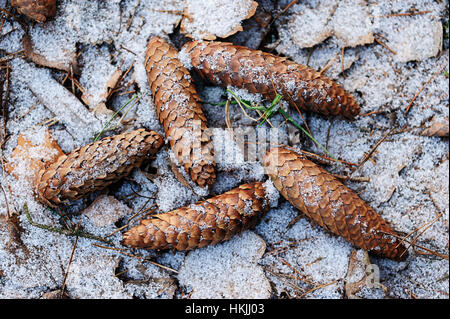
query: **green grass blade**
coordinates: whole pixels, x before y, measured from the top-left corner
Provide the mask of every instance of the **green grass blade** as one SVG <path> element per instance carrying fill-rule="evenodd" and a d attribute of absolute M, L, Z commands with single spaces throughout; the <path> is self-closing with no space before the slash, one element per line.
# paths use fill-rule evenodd
<path fill-rule="evenodd" d="M 140 99 L 140 94 L 136 94 L 131 98 L 122 106 L 121 106 L 119 110 L 115 112 L 102 129 L 95 137 L 93 142 L 95 142 L 99 139 L 101 135 L 109 126 L 113 120 L 123 109 L 137 98 L 139 97 Z"/>

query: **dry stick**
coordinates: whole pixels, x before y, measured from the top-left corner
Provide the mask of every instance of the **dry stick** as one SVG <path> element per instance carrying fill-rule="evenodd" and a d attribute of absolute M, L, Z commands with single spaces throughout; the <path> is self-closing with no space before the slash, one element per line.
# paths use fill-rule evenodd
<path fill-rule="evenodd" d="M 382 110 L 377 110 L 373 111 L 363 114 L 360 115 L 360 117 L 365 117 L 376 114 L 384 113 L 386 111 Z"/>
<path fill-rule="evenodd" d="M 6 19 L 6 15 L 2 17 L 2 21 L 0 23 L 0 34 L 3 28 L 4 23 Z"/>
<path fill-rule="evenodd" d="M 17 57 L 19 57 L 19 54 L 24 53 L 24 52 L 23 48 L 22 50 L 17 51 L 9 54 L 5 56 L 0 59 L 0 63 L 4 63 L 9 61 Z"/>
<path fill-rule="evenodd" d="M 60 207 L 58 207 L 58 211 L 59 215 L 63 220 L 65 225 L 66 225 L 67 229 L 71 229 L 71 227 L 72 226 L 73 228 L 74 226 L 74 224 L 71 219 L 63 215 L 63 214 Z M 67 223 L 68 220 L 70 224 L 71 223 L 71 226 Z"/>
<path fill-rule="evenodd" d="M 423 15 L 421 14 L 431 13 L 431 11 L 427 10 L 428 11 L 424 11 L 414 12 L 415 11 L 405 13 L 391 14 L 376 16 L 377 17 L 393 17 L 406 16 Z"/>
<path fill-rule="evenodd" d="M 439 213 L 437 217 L 431 221 L 428 222 L 412 231 L 412 232 L 405 236 L 404 238 L 407 238 L 413 236 L 411 235 L 415 233 L 426 226 L 425 230 L 429 228 L 430 224 L 432 224 L 438 220 L 442 215 L 442 213 Z M 414 243 L 417 242 L 418 239 L 421 234 L 424 234 L 421 231 L 414 241 Z M 427 225 L 429 227 L 426 227 Z"/>
<path fill-rule="evenodd" d="M 308 157 L 318 159 L 325 160 L 333 162 L 338 162 L 344 164 L 348 166 L 358 166 L 358 164 L 342 160 L 334 159 L 330 158 L 326 156 L 317 154 L 302 150 L 300 150 L 301 153 Z"/>
<path fill-rule="evenodd" d="M 348 181 L 347 180 L 354 182 L 370 182 L 370 178 L 368 177 L 352 177 L 344 175 L 334 174 L 330 174 L 333 176 L 344 181 Z"/>
<path fill-rule="evenodd" d="M 321 75 L 328 70 L 335 61 L 337 57 L 335 55 L 334 57 L 330 59 L 326 65 L 319 71 L 319 75 Z"/>
<path fill-rule="evenodd" d="M 140 215 L 145 213 L 146 214 L 142 217 L 148 216 L 146 215 L 153 213 L 158 208 L 154 208 L 150 207 L 150 208 L 143 210 L 143 208 L 131 217 L 128 219 L 130 220 Z M 111 237 L 111 236 L 120 231 L 130 226 L 130 225 L 129 221 L 128 223 L 118 228 L 109 234 L 104 237 L 106 238 Z M 145 205 L 151 200 L 149 199 Z M 155 203 L 154 205 L 151 206 L 155 206 Z"/>
<path fill-rule="evenodd" d="M 276 20 L 283 14 L 291 7 L 299 1 L 297 0 L 292 0 L 283 10 L 274 17 L 270 25 L 269 24 L 269 29 L 270 27 L 275 21 Z"/>
<path fill-rule="evenodd" d="M 431 190 L 428 190 L 423 192 L 428 195 L 433 203 L 435 207 L 438 211 L 439 213 L 440 211 L 440 209 L 438 205 L 433 197 L 431 193 Z"/>
<path fill-rule="evenodd" d="M 384 37 L 377 33 L 373 34 L 375 35 L 374 40 L 385 48 L 393 54 L 396 55 L 397 53 L 397 52 L 393 50 L 383 42 L 380 39 L 379 40 L 377 36 L 384 38 Z"/>
<path fill-rule="evenodd" d="M 310 285 L 314 286 L 314 284 L 310 281 L 302 274 L 285 260 L 278 257 L 275 258 L 285 265 L 291 269 L 297 276 L 301 277 L 301 280 L 309 284 Z"/>
<path fill-rule="evenodd" d="M 416 244 L 420 237 L 426 231 L 442 216 L 442 213 L 439 213 L 437 217 L 431 221 L 426 223 L 412 232 L 411 234 L 412 236 L 412 233 L 416 232 L 422 228 L 424 228 L 416 237 L 413 241 L 412 240 L 411 246 Z M 407 237 L 411 235 L 406 236 Z"/>
<path fill-rule="evenodd" d="M 70 66 L 70 76 L 72 89 L 72 93 L 75 95 L 74 77 L 72 64 Z"/>
<path fill-rule="evenodd" d="M 131 69 L 134 65 L 135 61 L 133 61 L 133 62 L 121 77 L 120 77 L 115 86 L 109 93 L 107 97 L 108 100 L 116 91 L 115 91 L 116 89 L 123 80 L 127 75 L 130 71 Z"/>
<path fill-rule="evenodd" d="M 3 149 L 4 146 L 6 142 L 6 133 L 7 135 L 6 126 L 8 118 L 7 111 L 7 107 L 9 95 L 9 73 L 10 71 L 9 64 L 7 61 L 6 66 L 6 79 L 5 96 L 3 101 L 2 102 L 2 106 L 3 126 L 3 135 L 2 139 L 1 148 Z"/>
<path fill-rule="evenodd" d="M 139 259 L 143 259 L 142 260 L 150 263 L 161 268 L 175 273 L 178 274 L 178 271 L 175 270 L 171 268 L 158 263 L 146 258 L 146 257 L 139 256 L 125 252 L 127 249 L 120 248 L 114 247 L 110 247 L 104 246 L 94 243 L 92 245 L 100 248 L 114 250 L 124 255 L 135 258 Z"/>
<path fill-rule="evenodd" d="M 309 67 L 309 63 L 311 56 L 314 51 L 316 47 L 315 45 L 314 47 L 313 47 L 309 49 L 307 59 L 305 65 Z"/>
<path fill-rule="evenodd" d="M 128 52 L 136 56 L 137 56 L 137 54 L 131 50 L 127 48 L 122 45 L 120 45 L 120 48 L 123 49 Z"/>
<path fill-rule="evenodd" d="M 405 113 L 406 115 L 409 111 L 412 105 L 415 100 L 424 89 L 438 74 L 442 73 L 442 72 L 445 67 L 444 65 L 444 68 L 439 70 L 439 71 L 433 74 L 422 86 L 419 91 L 418 91 L 410 102 L 406 110 L 405 109 Z"/>
<path fill-rule="evenodd" d="M 396 234 L 379 231 L 387 235 L 393 236 L 399 239 L 401 239 L 401 242 L 405 242 L 409 244 L 414 247 L 417 247 L 426 251 L 430 254 L 444 259 L 449 260 L 449 256 L 437 252 L 430 249 L 407 240 L 405 237 L 400 236 Z"/>
<path fill-rule="evenodd" d="M 23 114 L 18 117 L 17 120 L 18 121 L 25 117 L 27 115 L 33 110 L 41 103 L 39 102 L 38 102 L 32 106 Z"/>
<path fill-rule="evenodd" d="M 335 117 L 331 118 L 329 128 L 328 126 L 326 141 L 325 148 L 328 149 L 328 145 L 329 141 L 331 128 L 334 122 L 334 118 Z"/>
<path fill-rule="evenodd" d="M 301 293 L 304 293 L 304 290 L 303 290 L 298 286 L 294 284 L 289 281 L 283 278 L 296 279 L 296 277 L 293 278 L 292 276 L 286 276 L 285 274 L 279 273 L 275 273 L 275 272 L 271 270 L 266 266 L 265 268 L 264 266 L 264 271 L 268 272 L 269 273 L 273 276 L 278 278 L 281 282 L 293 288 Z"/>
<path fill-rule="evenodd" d="M 127 223 L 125 224 L 130 224 L 133 219 L 137 217 L 143 212 L 145 207 L 151 199 L 149 198 L 144 204 L 137 212 L 127 219 Z M 157 206 L 158 205 L 154 204 L 150 206 L 149 209 L 153 209 L 153 206 L 156 211 L 157 207 Z"/>
<path fill-rule="evenodd" d="M 64 293 L 66 282 L 71 264 L 73 259 L 74 253 L 77 245 L 78 239 L 78 235 L 75 236 L 75 241 L 72 249 L 70 257 L 65 273 L 60 295 L 61 299 Z M 79 225 L 79 223 L 75 229 L 76 232 L 78 229 Z"/>
<path fill-rule="evenodd" d="M 319 285 L 310 290 L 299 296 L 299 298 L 301 298 L 310 293 L 314 291 L 328 286 L 338 282 L 338 281 L 342 279 L 338 279 L 336 280 L 335 280 L 329 283 L 325 284 Z"/>
<path fill-rule="evenodd" d="M 28 207 L 26 203 L 24 203 L 23 207 L 26 217 L 28 221 L 31 225 L 45 230 L 62 234 L 69 236 L 78 236 L 103 242 L 111 244 L 111 242 L 102 237 L 98 236 L 88 233 L 77 230 L 73 230 L 63 229 L 38 223 L 33 221 L 29 212 Z"/>
<path fill-rule="evenodd" d="M 354 168 L 354 172 L 355 171 L 365 163 L 375 151 L 378 147 L 388 136 L 392 134 L 397 127 L 398 126 L 395 126 L 385 134 L 375 145 L 365 156 L 361 162 Z"/>

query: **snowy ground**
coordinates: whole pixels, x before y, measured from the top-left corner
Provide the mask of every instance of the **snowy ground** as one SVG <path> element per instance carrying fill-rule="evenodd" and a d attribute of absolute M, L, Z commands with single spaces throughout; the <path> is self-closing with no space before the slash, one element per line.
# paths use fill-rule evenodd
<path fill-rule="evenodd" d="M 8 81 L 6 140 L 1 152 L 0 197 L 0 298 L 48 298 L 62 289 L 72 298 L 448 298 L 449 200 L 448 85 L 448 1 L 415 0 L 401 1 L 319 1 L 260 1 L 255 15 L 242 23 L 243 32 L 238 25 L 254 7 L 253 1 L 216 0 L 202 6 L 198 0 L 150 1 L 129 0 L 91 1 L 72 0 L 58 1 L 57 18 L 41 25 L 22 19 L 28 27 L 28 39 L 22 25 L 8 13 L 10 0 L 0 0 L 0 55 L 0 82 L 3 86 L 3 102 Z M 106 135 L 144 127 L 164 133 L 156 117 L 144 67 L 144 52 L 149 36 L 159 35 L 179 45 L 178 26 L 181 22 L 185 5 L 194 13 L 191 20 L 183 20 L 184 28 L 194 36 L 235 34 L 225 40 L 280 54 L 324 72 L 357 97 L 362 109 L 355 121 L 326 118 L 313 114 L 303 114 L 315 138 L 337 158 L 358 164 L 376 147 L 367 161 L 352 173 L 349 166 L 328 162 L 323 164 L 329 172 L 352 177 L 344 183 L 354 190 L 415 246 L 409 248 L 410 258 L 401 263 L 369 256 L 343 239 L 328 233 L 304 218 L 289 226 L 298 211 L 282 198 L 256 228 L 221 244 L 188 252 L 162 252 L 124 249 L 120 244 L 122 230 L 118 230 L 135 213 L 157 205 L 157 212 L 165 212 L 199 200 L 201 196 L 178 181 L 171 169 L 167 148 L 163 148 L 152 163 L 134 171 L 130 177 L 101 193 L 95 193 L 64 208 L 62 212 L 52 211 L 35 201 L 31 176 L 33 159 L 48 160 L 56 153 L 46 142 L 49 131 L 65 153 L 92 141 L 113 114 L 135 94 L 140 92 L 140 99 Z M 222 193 L 244 182 L 267 179 L 259 162 L 241 162 L 240 148 L 235 147 L 236 158 L 218 161 L 218 178 L 210 195 Z M 216 154 L 223 146 L 236 146 L 226 131 L 224 106 L 205 104 L 204 110 L 213 131 Z M 277 128 L 279 141 L 320 155 L 324 152 L 277 115 L 270 122 Z M 107 244 L 91 238 L 70 236 L 38 227 L 29 221 L 22 206 L 26 203 L 33 222 L 62 229 L 78 226 L 83 232 L 109 239 Z M 205 101 L 216 103 L 226 100 L 224 90 L 201 82 L 195 77 L 198 89 Z M 232 104 L 229 116 L 233 127 L 252 131 L 256 124 L 244 116 L 238 106 Z M 31 143 L 26 156 L 16 150 L 20 134 Z M 259 98 L 237 90 L 241 96 L 254 101 Z M 301 117 L 291 110 L 291 115 L 303 125 Z M 0 116 L 2 142 L 5 118 Z M 32 53 L 22 51 L 32 41 Z M 107 94 L 117 85 L 117 93 Z M 266 123 L 261 130 L 269 130 Z"/>

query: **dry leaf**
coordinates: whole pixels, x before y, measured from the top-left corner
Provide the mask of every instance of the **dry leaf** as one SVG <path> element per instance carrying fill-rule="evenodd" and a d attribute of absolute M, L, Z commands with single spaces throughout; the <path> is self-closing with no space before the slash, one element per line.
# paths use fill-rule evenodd
<path fill-rule="evenodd" d="M 35 52 L 33 43 L 30 36 L 26 32 L 22 38 L 22 43 L 24 51 L 25 57 L 38 65 L 50 68 L 61 70 L 67 72 L 72 72 L 79 75 L 79 71 L 77 63 L 76 54 L 68 51 L 69 59 L 68 57 L 69 64 L 62 62 L 58 62 L 50 61 L 44 56 Z"/>
<path fill-rule="evenodd" d="M 446 118 L 440 121 L 438 120 L 433 120 L 431 126 L 427 128 L 422 131 L 421 135 L 425 136 L 436 137 L 448 137 L 449 135 L 449 120 L 450 119 Z"/>
<path fill-rule="evenodd" d="M 9 162 L 4 167 L 6 172 L 12 175 L 17 179 L 25 175 L 25 178 L 30 182 L 32 182 L 39 171 L 56 160 L 60 156 L 65 154 L 53 138 L 50 132 L 47 128 L 43 128 L 46 130 L 43 139 L 40 144 L 35 144 L 26 134 L 19 134 L 17 141 L 17 146 L 12 153 Z M 33 156 L 40 153 L 41 157 Z"/>

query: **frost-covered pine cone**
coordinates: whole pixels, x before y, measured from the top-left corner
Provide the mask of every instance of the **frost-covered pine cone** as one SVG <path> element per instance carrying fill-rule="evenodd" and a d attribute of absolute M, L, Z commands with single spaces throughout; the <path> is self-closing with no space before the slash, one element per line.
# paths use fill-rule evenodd
<path fill-rule="evenodd" d="M 209 187 L 215 182 L 216 176 L 215 169 L 214 150 L 210 135 L 207 131 L 207 120 L 202 111 L 201 100 L 191 79 L 189 72 L 178 59 L 178 53 L 176 49 L 159 37 L 153 37 L 148 44 L 146 52 L 145 65 L 158 117 L 164 128 L 166 136 L 170 143 L 171 148 L 179 164 L 184 166 L 186 172 L 195 184 L 201 187 Z"/>
<path fill-rule="evenodd" d="M 156 153 L 163 144 L 163 139 L 157 132 L 139 129 L 129 132 L 104 138 L 99 141 L 86 145 L 73 151 L 67 155 L 63 155 L 47 168 L 39 171 L 35 182 L 38 200 L 47 205 L 54 207 L 68 200 L 76 200 L 93 191 L 100 190 L 117 181 L 130 173 L 132 169 L 141 165 L 144 160 L 149 158 Z"/>
<path fill-rule="evenodd" d="M 353 96 L 348 93 L 339 85 L 325 76 L 306 66 L 290 61 L 286 58 L 241 46 L 237 46 L 230 43 L 211 41 L 195 41 L 186 43 L 181 50 L 189 54 L 192 66 L 203 78 L 216 85 L 226 87 L 230 85 L 246 89 L 252 93 L 259 93 L 269 100 L 273 100 L 277 92 L 294 107 L 296 106 L 304 110 L 316 112 L 325 115 L 340 115 L 350 119 L 359 114 L 360 108 Z"/>
<path fill-rule="evenodd" d="M 407 250 L 388 223 L 369 206 L 355 193 L 322 168 L 300 155 L 290 150 L 281 148 L 272 148 L 265 154 L 264 165 L 267 173 L 273 181 L 274 185 L 290 203 L 315 222 L 327 230 L 343 237 L 358 247 L 378 255 L 400 261 L 405 260 L 408 256 Z"/>
<path fill-rule="evenodd" d="M 153 249 L 163 249 L 188 250 L 228 240 L 232 236 L 245 230 L 252 228 L 258 223 L 269 208 L 269 196 L 264 184 L 260 182 L 255 182 L 242 185 L 225 193 L 186 207 L 180 208 L 166 213 L 153 215 L 151 219 L 141 220 L 140 225 L 130 228 L 123 236 L 123 244 L 131 247 Z"/>
<path fill-rule="evenodd" d="M 56 13 L 56 0 L 12 0 L 11 5 L 17 9 L 19 13 L 23 14 L 29 18 L 38 22 L 43 22 L 54 17 Z"/>

